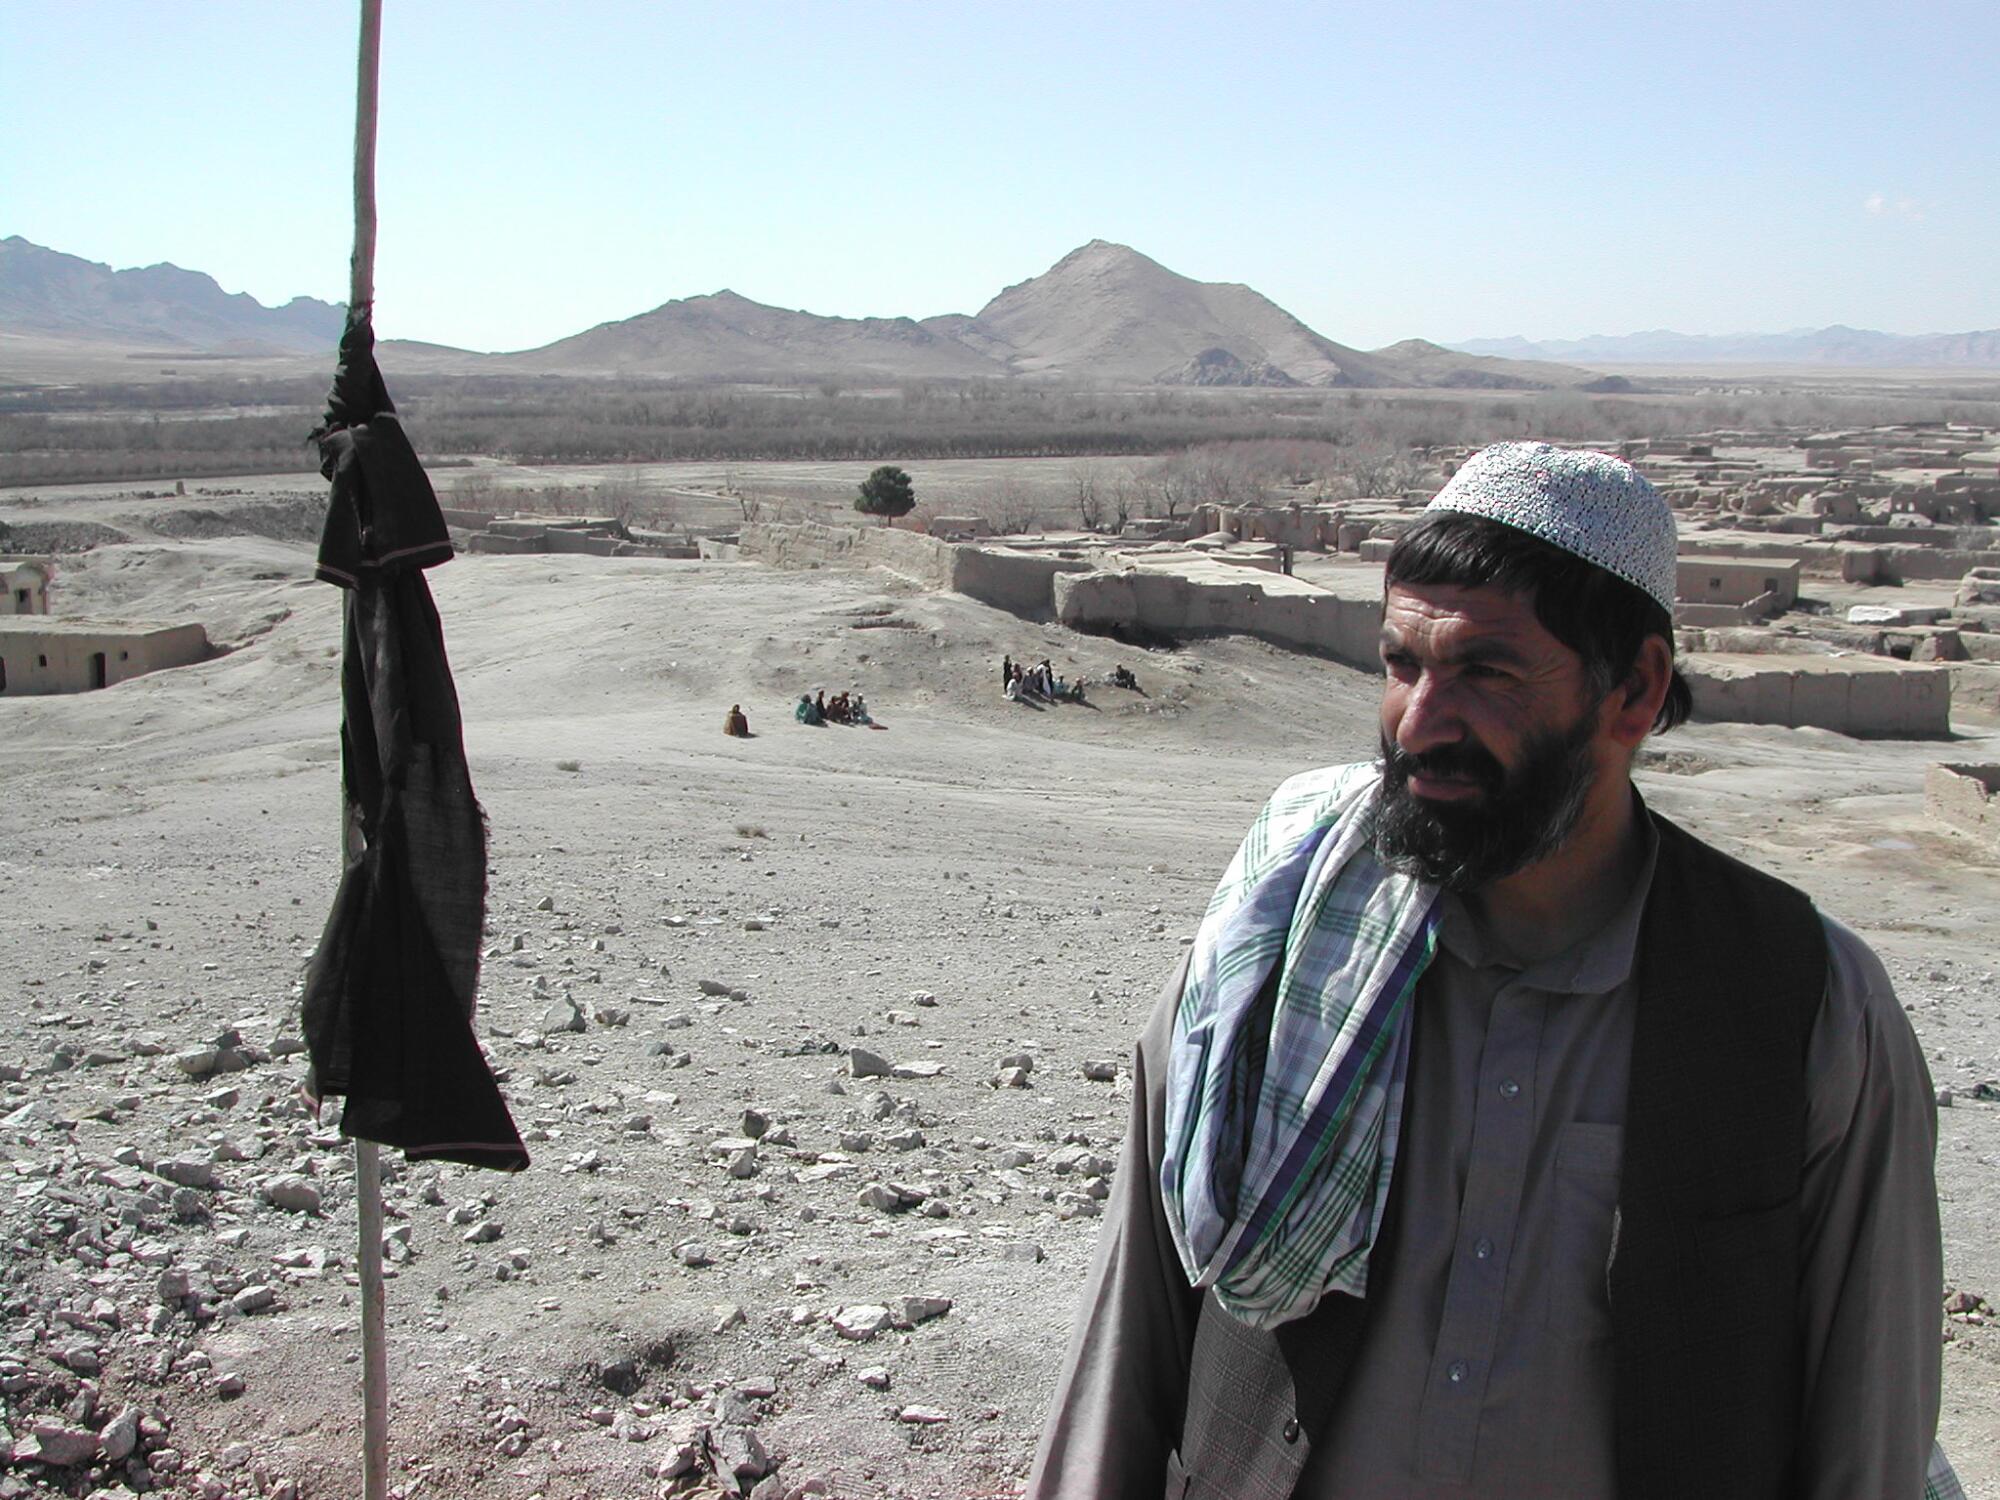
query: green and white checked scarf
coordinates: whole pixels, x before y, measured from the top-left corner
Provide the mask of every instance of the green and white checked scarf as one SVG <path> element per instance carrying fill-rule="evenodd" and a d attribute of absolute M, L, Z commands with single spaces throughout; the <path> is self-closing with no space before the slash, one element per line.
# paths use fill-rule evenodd
<path fill-rule="evenodd" d="M 1418 979 L 1435 952 L 1437 889 L 1383 868 L 1371 849 L 1372 813 L 1380 768 L 1365 764 L 1310 771 L 1285 783 L 1258 814 L 1200 923 L 1174 1024 L 1167 1068 L 1162 1197 L 1174 1242 L 1192 1286 L 1211 1287 L 1230 1314 L 1254 1327 L 1270 1328 L 1310 1313 L 1327 1291 L 1365 1292 L 1368 1252 L 1380 1224 L 1394 1162 L 1407 1062 L 1410 1006 Z M 1265 987 L 1275 967 L 1275 994 Z"/>
<path fill-rule="evenodd" d="M 1310 1313 L 1328 1290 L 1365 1294 L 1368 1253 L 1380 1224 L 1393 1168 L 1408 1058 L 1409 1023 L 1415 987 L 1436 949 L 1437 890 L 1383 868 L 1370 847 L 1378 764 L 1312 770 L 1284 783 L 1261 810 L 1219 884 L 1196 936 L 1169 1047 L 1161 1193 L 1174 1242 L 1191 1286 L 1213 1288 L 1226 1311 L 1253 1327 L 1270 1328 Z M 1964 1500 L 1962 1488 L 1941 1446 L 1933 1443 L 1922 1500 Z M 1264 989 L 1274 967 L 1280 970 L 1274 998 Z"/>
<path fill-rule="evenodd" d="M 1922 1500 L 1965 1500 L 1964 1492 L 1952 1466 L 1939 1443 L 1934 1443 L 1928 1463 Z"/>

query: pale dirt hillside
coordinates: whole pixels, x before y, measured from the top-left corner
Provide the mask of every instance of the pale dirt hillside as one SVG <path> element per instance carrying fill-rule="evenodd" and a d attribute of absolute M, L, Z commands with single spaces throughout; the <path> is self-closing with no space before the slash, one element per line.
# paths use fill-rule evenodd
<path fill-rule="evenodd" d="M 837 318 L 767 306 L 726 290 L 716 294 L 673 301 L 637 317 L 609 323 L 543 347 L 499 359 L 501 367 L 562 373 L 639 373 L 686 378 L 810 378 L 822 375 L 892 379 L 1003 374 L 985 355 L 906 318 Z"/>
<path fill-rule="evenodd" d="M 1384 362 L 1321 337 L 1268 299 L 1242 284 L 1202 283 L 1173 272 L 1128 247 L 1097 240 L 1072 252 L 1042 275 L 1004 290 L 975 316 L 980 331 L 1013 349 L 1016 370 L 1150 382 L 1169 377 L 1206 350 L 1222 349 L 1247 366 L 1269 363 L 1304 385 L 1391 386 L 1403 383 Z"/>
<path fill-rule="evenodd" d="M 1590 371 L 1563 364 L 1525 359 L 1511 359 L 1461 353 L 1422 339 L 1409 339 L 1371 352 L 1375 357 L 1391 363 L 1407 376 L 1409 384 L 1427 387 L 1466 389 L 1478 388 L 1528 390 L 1586 386 L 1603 378 Z"/>
<path fill-rule="evenodd" d="M 1129 1082 L 1086 1079 L 1082 1064 L 1120 1059 L 1257 800 L 1293 769 L 1369 752 L 1376 686 L 1368 676 L 1238 639 L 1149 653 L 1027 622 L 878 573 L 776 573 L 752 564 L 465 556 L 432 574 L 466 713 L 471 767 L 492 827 L 491 928 L 480 1021 L 537 1162 L 516 1179 L 451 1168 L 397 1168 L 387 1195 L 412 1252 L 389 1285 L 395 1480 L 431 1497 L 642 1496 L 685 1423 L 720 1415 L 757 1434 L 789 1485 L 820 1477 L 837 1497 L 1005 1494 L 1026 1465 L 1096 1225 L 1078 1158 L 1116 1152 Z M 351 1195 L 343 1153 L 292 1106 L 296 1057 L 196 1082 L 170 1056 L 234 1024 L 259 1047 L 280 1036 L 335 884 L 337 600 L 296 544 L 228 537 L 136 543 L 66 560 L 64 608 L 210 619 L 229 655 L 78 698 L 0 700 L 0 1134 L 20 1186 L 0 1203 L 6 1338 L 32 1376 L 24 1401 L 72 1403 L 78 1383 L 52 1356 L 88 1346 L 107 1414 L 129 1398 L 168 1417 L 181 1494 L 206 1470 L 247 1495 L 255 1468 L 316 1498 L 357 1493 Z M 2000 1106 L 1971 1094 L 2000 1071 L 1993 929 L 2000 859 L 1925 823 L 1919 785 L 1932 759 L 2000 759 L 2000 744 L 1862 744 L 1814 732 L 1699 725 L 1671 737 L 1643 786 L 1670 814 L 1803 884 L 1880 947 L 1953 1107 L 1939 1114 L 1949 1277 L 1993 1301 L 2000 1286 Z M 2000 1330 L 1958 1322 L 1947 1355 L 1945 1434 L 1974 1495 L 2000 1484 Z M 996 692 L 1002 651 L 1096 674 L 1127 661 L 1145 695 L 1092 690 L 1093 707 L 1017 708 Z M 160 1266 L 84 1260 L 128 1211 L 208 1300 L 151 1313 Z M 797 689 L 861 686 L 884 729 L 803 728 L 788 716 Z M 952 1299 L 944 1315 L 854 1341 L 828 1316 L 923 1293 Z M 765 1142 L 741 1179 L 710 1151 L 756 1107 L 792 1144 Z M 258 1202 L 256 1185 L 290 1171 L 319 1190 L 323 1215 Z M 864 1206 L 862 1188 L 893 1180 L 943 1203 L 943 1217 Z M 880 1080 L 849 1076 L 853 1045 L 937 1075 Z M 240 1286 L 270 1286 L 271 1306 L 190 1320 Z M 1002 1057 L 1033 1055 L 1030 1089 L 990 1087 Z M 146 1197 L 153 1164 L 215 1183 Z M 637 1390 L 606 1388 L 602 1367 L 635 1358 Z M 748 710 L 756 739 L 718 733 L 732 701 Z"/>

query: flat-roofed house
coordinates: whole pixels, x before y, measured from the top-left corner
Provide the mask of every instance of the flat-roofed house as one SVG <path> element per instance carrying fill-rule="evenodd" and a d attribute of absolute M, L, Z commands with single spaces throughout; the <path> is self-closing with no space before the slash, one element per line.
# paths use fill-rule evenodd
<path fill-rule="evenodd" d="M 1709 557 L 1681 557 L 1677 570 L 1677 600 L 1691 604 L 1715 604 L 1740 606 L 1760 601 L 1763 613 L 1776 614 L 1791 609 L 1797 601 L 1800 565 L 1797 559 Z"/>
<path fill-rule="evenodd" d="M 131 622 L 36 615 L 0 617 L 0 697 L 88 692 L 152 671 L 189 664 L 208 657 L 210 646 L 202 624 Z"/>

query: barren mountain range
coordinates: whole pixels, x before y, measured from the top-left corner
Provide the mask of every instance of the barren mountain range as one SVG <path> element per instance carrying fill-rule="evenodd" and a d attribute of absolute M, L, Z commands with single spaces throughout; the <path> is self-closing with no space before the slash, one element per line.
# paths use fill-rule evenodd
<path fill-rule="evenodd" d="M 1037 276 L 1004 289 L 975 314 L 844 319 L 766 305 L 729 290 L 675 300 L 534 349 L 492 354 L 415 344 L 396 345 L 399 355 L 428 371 L 650 376 L 715 380 L 871 382 L 934 378 L 1033 377 L 1124 385 L 1387 388 L 1618 389 L 1623 382 L 1568 363 L 1798 363 L 1826 365 L 2000 367 L 2000 330 L 1909 338 L 1841 327 L 1782 335 L 1691 336 L 1665 332 L 1537 344 L 1522 338 L 1470 341 L 1450 348 L 1414 338 L 1367 352 L 1328 339 L 1246 284 L 1193 281 L 1126 246 L 1094 239 Z M 271 309 L 246 294 L 227 294 L 208 275 L 167 264 L 120 271 L 14 237 L 0 240 L 0 336 L 88 346 L 211 356 L 323 355 L 339 336 L 341 306 L 305 296 Z"/>
<path fill-rule="evenodd" d="M 1099 240 L 1072 251 L 1046 273 L 1005 289 L 976 315 L 844 319 L 764 305 L 731 291 L 670 301 L 646 313 L 604 324 L 536 349 L 492 355 L 425 344 L 394 346 L 427 371 L 645 375 L 694 379 L 879 381 L 1023 376 L 1121 384 L 1293 387 L 1537 389 L 1591 385 L 1599 379 L 1587 370 L 1457 353 L 1416 339 L 1368 353 L 1328 340 L 1246 285 L 1196 282 L 1127 247 Z M 119 271 L 15 237 L 0 241 L 0 334 L 97 347 L 219 355 L 327 352 L 338 336 L 341 307 L 306 297 L 269 309 L 247 295 L 226 295 L 210 277 L 169 265 Z"/>
<path fill-rule="evenodd" d="M 1531 341 L 1521 337 L 1467 340 L 1448 346 L 1460 352 L 1522 360 L 1579 360 L 1593 363 L 1672 364 L 1788 364 L 1882 368 L 2000 368 L 2000 328 L 1953 334 L 1901 335 L 1836 325 L 1769 334 L 1689 335 L 1662 329 L 1617 336 L 1595 335 L 1583 339 Z"/>
<path fill-rule="evenodd" d="M 1095 240 L 1070 253 L 1044 274 L 1007 288 L 974 315 L 950 314 L 923 319 L 841 319 L 768 307 L 729 292 L 668 302 L 650 312 L 505 359 L 522 368 L 565 373 L 619 372 L 748 378 L 840 374 L 862 379 L 919 376 L 1040 376 L 1131 384 L 1270 386 L 1541 388 L 1587 384 L 1598 378 L 1586 370 L 1458 354 L 1416 341 L 1368 354 L 1328 340 L 1248 286 L 1192 281 L 1126 246 Z"/>
<path fill-rule="evenodd" d="M 0 328 L 8 333 L 223 354 L 324 353 L 339 339 L 345 307 L 309 297 L 296 297 L 282 307 L 268 308 L 247 294 L 226 294 L 210 276 L 168 264 L 121 270 L 38 246 L 20 236 L 0 240 Z"/>

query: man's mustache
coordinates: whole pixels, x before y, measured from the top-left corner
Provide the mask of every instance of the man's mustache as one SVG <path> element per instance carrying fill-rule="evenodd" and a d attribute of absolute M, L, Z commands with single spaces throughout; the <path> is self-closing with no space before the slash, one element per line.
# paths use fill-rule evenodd
<path fill-rule="evenodd" d="M 1504 789 L 1507 773 L 1496 757 L 1482 747 L 1471 743 L 1461 743 L 1418 753 L 1405 752 L 1393 743 L 1385 740 L 1383 747 L 1387 782 L 1394 787 L 1405 786 L 1412 775 L 1471 782 L 1492 793 Z"/>

